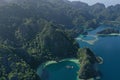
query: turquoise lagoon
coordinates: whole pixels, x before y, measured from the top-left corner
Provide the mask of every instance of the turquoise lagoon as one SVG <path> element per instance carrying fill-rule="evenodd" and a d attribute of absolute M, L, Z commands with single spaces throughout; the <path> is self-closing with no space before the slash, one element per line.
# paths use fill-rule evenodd
<path fill-rule="evenodd" d="M 51 61 L 47 62 L 41 66 L 43 66 L 44 67 L 39 67 L 37 72 L 39 76 L 40 76 L 42 80 L 78 80 L 77 73 L 80 67 L 79 66 L 79 61 L 74 59 L 67 59 L 69 60 L 64 60 L 59 62 Z"/>

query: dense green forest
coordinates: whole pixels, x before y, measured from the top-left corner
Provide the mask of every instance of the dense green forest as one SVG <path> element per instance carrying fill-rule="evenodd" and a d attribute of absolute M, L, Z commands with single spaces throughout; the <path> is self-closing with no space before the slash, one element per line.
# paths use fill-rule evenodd
<path fill-rule="evenodd" d="M 111 6 L 107 7 L 103 4 L 98 3 L 94 5 L 90 6 L 88 4 L 77 1 L 72 2 L 65 0 L 13 0 L 9 1 L 5 0 L 1 0 L 0 3 L 0 80 L 40 80 L 37 75 L 35 71 L 38 66 L 39 65 L 44 62 L 50 60 L 59 60 L 64 58 L 77 57 L 77 51 L 79 47 L 75 40 L 73 39 L 76 37 L 80 34 L 87 34 L 86 30 L 97 28 L 99 25 L 104 24 L 108 25 L 112 23 L 114 27 L 120 25 L 120 5 Z"/>

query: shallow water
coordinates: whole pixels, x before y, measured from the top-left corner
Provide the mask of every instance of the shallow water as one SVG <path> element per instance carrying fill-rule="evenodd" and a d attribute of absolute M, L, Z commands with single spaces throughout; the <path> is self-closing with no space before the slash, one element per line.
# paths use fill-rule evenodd
<path fill-rule="evenodd" d="M 42 80 L 77 80 L 77 73 L 79 69 L 79 65 L 74 62 L 70 61 L 63 61 L 61 62 L 55 63 L 48 65 L 43 69 L 42 74 L 41 76 Z"/>

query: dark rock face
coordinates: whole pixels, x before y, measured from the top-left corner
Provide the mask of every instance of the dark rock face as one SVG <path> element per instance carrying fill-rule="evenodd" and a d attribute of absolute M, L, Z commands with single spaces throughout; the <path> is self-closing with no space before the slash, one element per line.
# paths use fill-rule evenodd
<path fill-rule="evenodd" d="M 74 53 L 77 53 L 78 47 L 77 43 L 73 44 L 74 43 L 74 39 L 71 38 L 66 35 L 65 35 L 64 31 L 61 31 L 56 28 L 48 27 L 47 28 L 47 29 L 42 32 L 41 35 L 41 39 L 42 43 L 44 43 L 44 45 L 42 45 L 42 46 L 52 53 L 53 56 L 60 57 L 65 57 L 63 58 L 67 57 L 71 57 L 69 56 L 73 57 L 77 54 Z"/>
<path fill-rule="evenodd" d="M 99 34 L 110 34 L 115 33 L 119 33 L 119 30 L 114 29 L 110 28 L 103 30 L 99 32 L 96 33 Z"/>
<path fill-rule="evenodd" d="M 98 72 L 95 70 L 93 65 L 91 64 L 86 64 L 82 66 L 80 71 L 79 74 L 80 74 L 79 77 L 81 79 L 87 79 L 92 78 L 98 76 Z"/>
<path fill-rule="evenodd" d="M 79 46 L 74 39 L 73 39 L 66 34 L 65 31 L 64 31 L 60 29 L 56 26 L 51 24 L 48 24 L 47 26 L 43 28 L 42 32 L 41 32 L 32 40 L 31 41 L 27 47 L 27 49 L 28 53 L 34 57 L 37 61 L 41 61 L 41 63 L 46 61 L 53 60 L 59 60 L 64 58 L 77 57 L 77 53 L 76 55 Z"/>
<path fill-rule="evenodd" d="M 78 54 L 80 63 L 80 67 L 81 67 L 79 71 L 79 78 L 81 79 L 85 79 L 94 78 L 98 76 L 99 76 L 99 72 L 95 69 L 95 63 L 97 63 L 97 61 L 96 57 L 92 51 L 88 48 L 81 48 L 83 49 L 79 49 Z"/>

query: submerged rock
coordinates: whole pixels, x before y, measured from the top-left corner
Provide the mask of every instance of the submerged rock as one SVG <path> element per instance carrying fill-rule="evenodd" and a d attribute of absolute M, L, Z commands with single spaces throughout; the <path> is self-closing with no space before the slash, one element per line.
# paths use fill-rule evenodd
<path fill-rule="evenodd" d="M 99 56 L 95 58 L 98 60 L 96 61 L 100 64 L 103 64 L 103 58 Z"/>
<path fill-rule="evenodd" d="M 79 48 L 78 55 L 80 63 L 80 67 L 81 67 L 78 73 L 80 79 L 84 79 L 87 80 L 85 79 L 95 78 L 99 76 L 100 76 L 100 71 L 96 69 L 95 63 L 98 63 L 98 61 L 96 57 L 92 51 L 88 48 L 81 48 L 80 50 Z"/>

